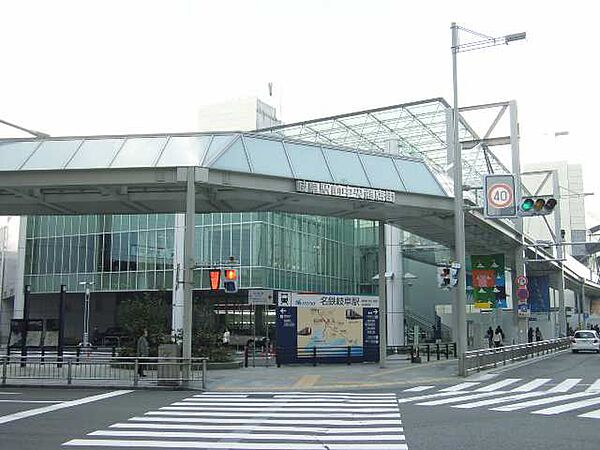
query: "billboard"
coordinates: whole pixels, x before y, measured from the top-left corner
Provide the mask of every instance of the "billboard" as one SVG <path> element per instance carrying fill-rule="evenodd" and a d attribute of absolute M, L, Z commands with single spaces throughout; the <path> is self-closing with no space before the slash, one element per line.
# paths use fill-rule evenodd
<path fill-rule="evenodd" d="M 541 276 L 529 276 L 528 278 L 529 302 L 531 312 L 548 312 L 550 309 L 549 282 L 549 275 L 543 275 Z"/>
<path fill-rule="evenodd" d="M 503 254 L 496 254 L 492 255 L 471 255 L 471 274 L 473 299 L 475 307 L 484 309 L 493 308 L 507 308 L 506 296 L 505 275 L 505 262 Z"/>
<path fill-rule="evenodd" d="M 313 361 L 316 357 L 320 360 L 333 361 L 343 358 L 344 362 L 348 357 L 362 361 L 377 361 L 379 357 L 379 298 L 374 296 L 355 296 L 284 293 L 279 298 L 277 309 L 277 336 L 278 358 L 280 362 L 292 362 Z"/>

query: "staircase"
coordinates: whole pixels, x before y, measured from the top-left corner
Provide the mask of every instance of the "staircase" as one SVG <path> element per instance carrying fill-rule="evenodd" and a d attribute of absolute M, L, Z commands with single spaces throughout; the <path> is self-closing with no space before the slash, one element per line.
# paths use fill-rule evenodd
<path fill-rule="evenodd" d="M 435 319 L 421 315 L 413 311 L 407 310 L 405 312 L 406 328 L 405 326 L 406 343 L 410 344 L 414 343 L 414 326 L 419 325 L 419 342 L 424 343 L 427 341 L 434 342 L 433 326 L 435 325 Z M 441 324 L 441 338 L 442 342 L 451 342 L 452 330 L 447 325 Z"/>

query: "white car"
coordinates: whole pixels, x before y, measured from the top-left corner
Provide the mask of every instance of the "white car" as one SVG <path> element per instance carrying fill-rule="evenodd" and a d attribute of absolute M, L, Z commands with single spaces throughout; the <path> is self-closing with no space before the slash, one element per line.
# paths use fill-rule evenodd
<path fill-rule="evenodd" d="M 571 339 L 572 344 L 571 346 L 573 354 L 581 351 L 594 351 L 600 354 L 600 338 L 597 333 L 593 330 L 582 330 L 580 331 L 576 331 Z"/>

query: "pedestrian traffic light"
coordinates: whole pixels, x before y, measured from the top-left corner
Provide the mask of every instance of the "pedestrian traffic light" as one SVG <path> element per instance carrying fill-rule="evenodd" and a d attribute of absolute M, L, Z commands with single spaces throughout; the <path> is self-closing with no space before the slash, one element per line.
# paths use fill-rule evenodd
<path fill-rule="evenodd" d="M 552 197 L 543 196 L 541 197 L 523 197 L 519 204 L 519 211 L 518 209 L 519 216 L 523 217 L 547 215 L 553 212 L 557 205 L 557 200 Z"/>
<path fill-rule="evenodd" d="M 210 289 L 215 292 L 219 291 L 221 282 L 221 269 L 210 269 L 209 272 Z"/>
<path fill-rule="evenodd" d="M 225 269 L 224 274 L 223 287 L 226 293 L 235 293 L 238 291 L 237 284 L 237 269 Z"/>
<path fill-rule="evenodd" d="M 443 267 L 438 267 L 438 287 L 442 289 L 450 289 L 451 287 L 451 272 L 450 267 L 442 266 Z"/>

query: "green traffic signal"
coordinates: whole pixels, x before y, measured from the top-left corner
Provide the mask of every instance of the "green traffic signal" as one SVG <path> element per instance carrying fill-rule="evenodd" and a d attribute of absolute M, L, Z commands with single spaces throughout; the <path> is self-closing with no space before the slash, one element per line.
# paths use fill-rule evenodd
<path fill-rule="evenodd" d="M 534 204 L 534 203 L 533 199 L 529 198 L 527 198 L 522 201 L 520 209 L 525 212 L 529 211 L 533 208 Z"/>
<path fill-rule="evenodd" d="M 526 217 L 533 216 L 543 215 L 547 215 L 553 212 L 558 203 L 556 199 L 552 197 L 542 196 L 544 197 L 525 197 L 521 199 L 519 206 L 519 215 Z"/>

